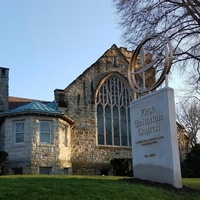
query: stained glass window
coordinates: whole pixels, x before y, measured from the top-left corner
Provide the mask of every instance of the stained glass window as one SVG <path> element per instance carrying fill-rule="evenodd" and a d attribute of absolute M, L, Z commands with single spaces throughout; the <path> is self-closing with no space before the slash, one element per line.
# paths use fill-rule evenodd
<path fill-rule="evenodd" d="M 98 145 L 125 146 L 131 146 L 130 123 L 130 117 L 129 115 L 130 111 L 129 104 L 132 98 L 128 90 L 122 82 L 116 76 L 112 76 L 112 77 L 106 80 L 101 86 L 98 92 L 97 97 L 97 117 Z"/>

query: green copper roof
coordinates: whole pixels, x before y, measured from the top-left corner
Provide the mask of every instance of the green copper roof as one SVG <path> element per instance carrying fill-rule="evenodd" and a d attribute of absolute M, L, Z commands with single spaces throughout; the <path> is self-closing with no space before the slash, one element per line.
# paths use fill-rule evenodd
<path fill-rule="evenodd" d="M 43 103 L 39 101 L 35 101 L 28 103 L 24 105 L 8 111 L 0 113 L 0 119 L 3 118 L 10 116 L 20 115 L 31 114 L 44 115 L 53 116 L 61 118 L 71 124 L 71 125 L 75 124 L 75 121 L 63 113 L 58 107 L 55 101 L 46 103 L 48 102 Z"/>
<path fill-rule="evenodd" d="M 6 114 L 24 113 L 30 112 L 31 113 L 38 113 L 55 114 L 62 114 L 62 113 L 58 108 L 55 102 L 52 102 L 45 104 L 39 101 L 34 101 L 30 103 L 29 103 L 9 111 L 3 113 L 1 113 L 5 115 Z"/>

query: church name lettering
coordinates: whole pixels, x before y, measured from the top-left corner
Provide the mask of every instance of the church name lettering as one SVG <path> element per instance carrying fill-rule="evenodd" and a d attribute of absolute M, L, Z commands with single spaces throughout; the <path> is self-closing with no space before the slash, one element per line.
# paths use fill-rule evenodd
<path fill-rule="evenodd" d="M 140 135 L 148 134 L 154 132 L 160 131 L 160 127 L 159 122 L 163 120 L 163 115 L 161 114 L 155 114 L 155 108 L 153 107 L 149 107 L 151 108 L 145 108 L 140 110 L 140 115 L 141 119 L 135 120 L 135 126 L 137 129 L 137 133 Z"/>
<path fill-rule="evenodd" d="M 141 135 L 150 133 L 155 132 L 160 130 L 160 126 L 156 123 L 154 126 L 146 127 L 147 128 L 142 127 L 138 129 L 138 134 Z"/>
<path fill-rule="evenodd" d="M 155 113 L 154 112 L 154 107 L 150 107 L 150 108 L 141 109 L 141 113 L 140 111 L 141 114 L 141 117 L 147 115 Z"/>
<path fill-rule="evenodd" d="M 160 145 L 159 143 L 165 138 L 163 135 L 159 135 L 157 134 L 161 134 L 161 123 L 164 119 L 164 118 L 163 114 L 159 112 L 156 108 L 156 106 L 150 106 L 145 108 L 140 109 L 137 116 L 139 117 L 135 119 L 134 122 L 135 129 L 138 136 L 143 136 L 142 138 L 138 138 L 135 142 L 135 144 L 145 149 L 146 153 L 144 154 L 143 154 L 145 159 L 149 159 L 157 157 L 156 152 L 152 152 L 152 148 L 151 145 Z M 154 132 L 156 135 L 156 136 L 153 134 Z"/>

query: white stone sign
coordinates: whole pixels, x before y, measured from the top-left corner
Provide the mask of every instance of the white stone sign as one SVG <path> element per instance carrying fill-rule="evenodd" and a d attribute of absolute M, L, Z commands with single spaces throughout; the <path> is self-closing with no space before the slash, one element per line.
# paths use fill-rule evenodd
<path fill-rule="evenodd" d="M 177 130 L 175 114 L 175 110 L 174 95 L 173 89 L 166 87 L 137 99 L 132 101 L 130 105 L 131 109 L 131 124 L 133 159 L 133 163 L 134 177 L 141 179 L 146 180 L 163 183 L 168 183 L 178 188 L 182 188 L 179 153 L 178 147 Z"/>

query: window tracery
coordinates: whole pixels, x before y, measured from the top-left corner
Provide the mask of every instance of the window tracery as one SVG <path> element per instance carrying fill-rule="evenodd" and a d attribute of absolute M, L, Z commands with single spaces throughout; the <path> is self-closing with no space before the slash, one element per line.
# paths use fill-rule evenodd
<path fill-rule="evenodd" d="M 101 86 L 98 92 L 97 97 L 97 118 L 98 144 L 101 145 L 124 146 L 131 146 L 131 142 L 130 119 L 130 111 L 129 104 L 132 98 L 128 90 L 122 82 L 117 76 L 113 76 L 106 80 Z"/>

